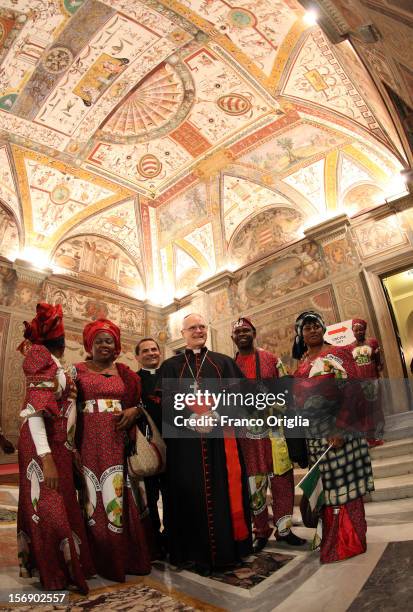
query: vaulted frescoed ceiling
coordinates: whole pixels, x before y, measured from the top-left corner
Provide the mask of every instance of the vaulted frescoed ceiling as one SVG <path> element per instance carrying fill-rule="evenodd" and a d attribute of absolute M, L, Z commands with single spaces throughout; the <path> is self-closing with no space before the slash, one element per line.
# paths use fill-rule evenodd
<path fill-rule="evenodd" d="M 193 290 L 198 283 L 224 269 L 235 269 L 302 238 L 304 229 L 345 210 L 350 216 L 378 205 L 404 190 L 399 171 L 406 165 L 406 155 L 392 119 L 374 83 L 348 41 L 333 45 L 317 25 L 310 24 L 302 5 L 294 0 L 37 0 L 0 0 L 0 254 L 11 259 L 18 257 L 51 266 L 55 272 L 116 288 L 138 299 L 166 303 Z"/>

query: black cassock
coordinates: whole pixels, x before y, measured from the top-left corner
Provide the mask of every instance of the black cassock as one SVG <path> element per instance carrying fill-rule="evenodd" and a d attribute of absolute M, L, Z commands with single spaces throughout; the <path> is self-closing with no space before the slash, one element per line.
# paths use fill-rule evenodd
<path fill-rule="evenodd" d="M 212 438 L 193 433 L 193 437 L 167 437 L 167 469 L 166 473 L 167 493 L 165 512 L 165 520 L 171 564 L 177 565 L 192 562 L 203 568 L 210 569 L 234 565 L 251 552 L 251 527 L 247 475 L 237 439 Z M 179 414 L 175 410 L 168 381 L 174 379 L 181 391 L 192 392 L 188 388 L 194 381 L 193 375 L 197 376 L 201 390 L 206 383 L 205 379 L 239 379 L 244 377 L 231 357 L 208 350 L 204 347 L 199 354 L 189 349 L 166 360 L 161 366 L 158 388 L 162 390 L 162 411 L 164 423 L 171 423 L 175 414 L 188 416 L 195 411 L 186 408 Z"/>

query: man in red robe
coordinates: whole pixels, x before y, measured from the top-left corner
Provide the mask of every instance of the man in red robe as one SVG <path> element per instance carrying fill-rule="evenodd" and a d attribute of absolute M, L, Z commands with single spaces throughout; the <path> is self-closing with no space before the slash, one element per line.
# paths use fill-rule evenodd
<path fill-rule="evenodd" d="M 276 539 L 292 546 L 303 546 L 307 541 L 295 535 L 291 530 L 294 501 L 294 488 L 293 465 L 289 457 L 287 445 L 281 431 L 271 432 L 267 428 L 261 432 L 248 430 L 240 441 L 249 479 L 250 503 L 256 538 L 253 551 L 258 552 L 264 548 L 273 530 L 270 525 L 267 504 L 267 488 L 271 490 L 273 502 L 273 523 L 276 529 Z M 242 317 L 233 326 L 232 338 L 238 349 L 235 361 L 246 377 L 257 380 L 278 378 L 287 374 L 283 364 L 277 356 L 255 346 L 256 330 L 250 319 Z"/>

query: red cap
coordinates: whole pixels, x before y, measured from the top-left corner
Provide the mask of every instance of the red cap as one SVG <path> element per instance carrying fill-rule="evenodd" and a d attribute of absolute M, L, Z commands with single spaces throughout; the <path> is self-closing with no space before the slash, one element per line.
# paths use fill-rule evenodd
<path fill-rule="evenodd" d="M 367 322 L 365 320 L 358 318 L 352 320 L 352 326 L 355 326 L 353 325 L 358 324 L 364 327 L 365 328 L 367 328 Z"/>
<path fill-rule="evenodd" d="M 250 327 L 255 333 L 256 329 L 255 327 L 252 323 L 249 318 L 244 317 L 240 317 L 233 325 L 233 331 L 238 328 L 243 326 L 247 326 Z"/>
<path fill-rule="evenodd" d="M 109 320 L 101 318 L 87 324 L 83 331 L 83 339 L 84 347 L 87 353 L 91 355 L 94 339 L 98 333 L 103 332 L 109 333 L 113 338 L 115 342 L 115 348 L 118 355 L 121 351 L 120 330 L 118 326 Z"/>

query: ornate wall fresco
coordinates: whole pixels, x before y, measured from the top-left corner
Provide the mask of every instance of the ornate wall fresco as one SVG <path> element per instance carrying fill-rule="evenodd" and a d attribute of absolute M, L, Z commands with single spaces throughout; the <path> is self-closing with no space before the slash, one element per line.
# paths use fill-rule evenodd
<path fill-rule="evenodd" d="M 230 245 L 230 255 L 231 261 L 240 264 L 255 260 L 261 256 L 264 256 L 278 248 L 295 241 L 299 236 L 299 230 L 302 225 L 303 219 L 303 215 L 298 211 L 288 207 L 279 206 L 275 208 L 272 207 L 258 213 L 244 223 L 242 227 L 235 233 Z"/>
<path fill-rule="evenodd" d="M 274 353 L 280 356 L 287 367 L 292 373 L 295 368 L 295 363 L 291 356 L 293 341 L 295 336 L 294 327 L 294 323 L 298 315 L 305 310 L 315 310 L 321 314 L 325 320 L 327 324 L 334 323 L 338 318 L 338 310 L 336 306 L 331 288 L 316 292 L 307 295 L 299 305 L 296 301 L 287 303 L 281 308 L 275 309 L 270 309 L 254 316 L 254 324 L 258 328 L 257 341 L 261 347 Z"/>
<path fill-rule="evenodd" d="M 356 254 L 356 250 L 349 234 L 344 236 L 330 241 L 323 245 L 323 256 L 330 274 L 338 274 L 350 270 L 354 270 L 358 263 L 358 259 Z"/>
<path fill-rule="evenodd" d="M 367 257 L 392 250 L 393 248 L 408 244 L 408 238 L 401 228 L 397 218 L 391 217 L 386 219 L 377 221 L 374 225 L 368 224 L 355 228 L 354 232 L 356 237 L 358 249 L 362 257 Z"/>
<path fill-rule="evenodd" d="M 12 161 L 9 150 L 7 146 L 0 147 L 0 199 L 13 213 L 17 221 L 21 225 L 22 216 L 21 207 L 17 193 L 12 168 L 13 168 Z"/>
<path fill-rule="evenodd" d="M 14 259 L 18 253 L 19 249 L 19 233 L 17 225 L 11 213 L 0 205 L 0 252 L 9 258 Z"/>
<path fill-rule="evenodd" d="M 239 312 L 243 312 L 266 302 L 284 296 L 293 291 L 307 287 L 324 279 L 326 275 L 318 246 L 311 243 L 304 243 L 295 248 L 289 249 L 287 253 L 269 264 L 263 265 L 236 275 L 237 283 L 231 286 L 233 307 Z"/>
<path fill-rule="evenodd" d="M 89 217 L 84 221 L 78 224 L 66 234 L 66 237 L 83 234 L 93 234 L 108 238 L 123 248 L 128 254 L 133 261 L 135 265 L 142 274 L 142 253 L 141 238 L 139 224 L 139 212 L 136 204 L 132 199 L 125 203 L 107 208 L 101 213 L 96 214 Z"/>
<path fill-rule="evenodd" d="M 143 292 L 143 285 L 141 277 L 135 263 L 124 251 L 111 241 L 94 236 L 80 236 L 63 241 L 59 246 L 54 254 L 53 263 L 61 270 L 77 273 L 80 278 L 89 278 L 91 283 L 111 284 L 115 288 L 119 287 L 133 295 Z"/>
<path fill-rule="evenodd" d="M 278 192 L 272 190 L 258 183 L 235 176 L 224 174 L 223 177 L 222 188 L 223 210 L 225 236 L 228 242 L 230 241 L 236 228 L 248 217 L 252 216 L 258 210 L 272 206 L 293 206 L 293 202 Z"/>

